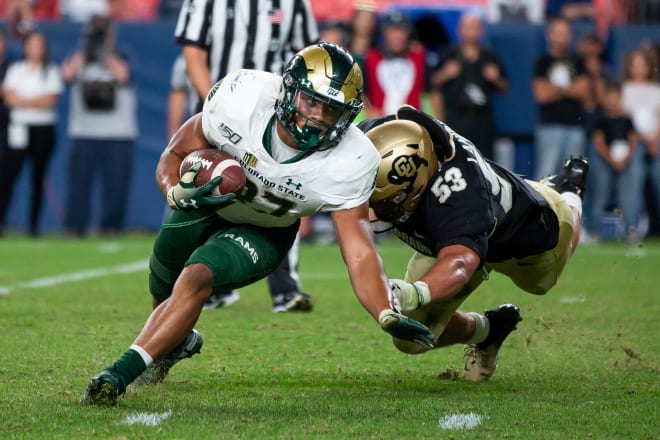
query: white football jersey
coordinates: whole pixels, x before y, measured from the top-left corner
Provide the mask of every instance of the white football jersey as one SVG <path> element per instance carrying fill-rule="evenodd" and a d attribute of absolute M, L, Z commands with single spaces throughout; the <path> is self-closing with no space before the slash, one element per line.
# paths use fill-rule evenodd
<path fill-rule="evenodd" d="M 327 150 L 314 152 L 295 162 L 282 164 L 275 160 L 264 146 L 264 134 L 275 127 L 275 103 L 278 97 L 282 78 L 271 73 L 253 70 L 239 70 L 229 74 L 212 88 L 204 103 L 202 120 L 204 134 L 210 143 L 232 155 L 242 166 L 247 178 L 246 187 L 235 203 L 218 211 L 218 215 L 231 222 L 267 227 L 283 227 L 293 224 L 298 218 L 322 211 L 332 211 L 352 208 L 367 202 L 373 190 L 380 158 L 375 148 L 365 135 L 354 125 L 350 126 L 337 146 Z M 277 148 L 274 139 L 270 148 Z"/>

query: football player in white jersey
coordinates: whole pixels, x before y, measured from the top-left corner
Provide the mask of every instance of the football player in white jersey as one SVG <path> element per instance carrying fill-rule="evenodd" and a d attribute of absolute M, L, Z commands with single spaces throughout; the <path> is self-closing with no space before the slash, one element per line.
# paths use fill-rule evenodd
<path fill-rule="evenodd" d="M 373 242 L 368 215 L 368 199 L 374 187 L 380 157 L 367 137 L 351 123 L 362 107 L 362 73 L 348 51 L 328 43 L 321 43 L 302 49 L 286 66 L 283 77 L 264 72 L 241 70 L 231 73 L 213 87 L 206 98 L 203 111 L 189 119 L 172 138 L 157 166 L 157 182 L 173 211 L 157 236 L 150 262 L 149 285 L 155 308 L 134 343 L 121 357 L 91 380 L 83 397 L 83 404 L 114 405 L 127 386 L 150 367 L 144 381 L 161 382 L 173 364 L 200 351 L 203 339 L 193 328 L 207 299 L 213 292 L 241 287 L 264 277 L 275 268 L 293 243 L 301 217 L 319 211 L 330 211 L 339 244 L 357 298 L 385 331 L 398 338 L 430 347 L 434 337 L 428 328 L 394 310 L 389 301 L 389 286 Z M 244 168 L 248 183 L 240 195 L 213 196 L 210 191 L 218 182 L 218 177 L 198 189 L 191 183 L 199 168 L 198 163 L 179 179 L 179 169 L 182 159 L 192 151 L 211 147 L 219 148 L 233 155 Z"/>

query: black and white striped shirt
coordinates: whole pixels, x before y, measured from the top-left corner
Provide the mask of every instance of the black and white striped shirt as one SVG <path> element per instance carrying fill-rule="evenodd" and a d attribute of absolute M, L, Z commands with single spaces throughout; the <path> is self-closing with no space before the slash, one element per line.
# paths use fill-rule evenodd
<path fill-rule="evenodd" d="M 183 0 L 175 32 L 176 42 L 182 45 L 192 45 L 208 50 L 208 64 L 213 83 L 219 80 L 229 72 L 242 68 L 263 70 L 280 74 L 284 63 L 297 51 L 318 40 L 318 28 L 308 0 Z"/>

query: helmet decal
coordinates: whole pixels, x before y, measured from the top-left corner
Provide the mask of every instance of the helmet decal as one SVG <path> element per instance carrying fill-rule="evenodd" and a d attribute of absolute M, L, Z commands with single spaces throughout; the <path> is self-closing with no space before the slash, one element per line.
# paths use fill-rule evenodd
<path fill-rule="evenodd" d="M 383 123 L 368 130 L 366 134 L 381 155 L 381 159 L 376 179 L 376 186 L 370 198 L 370 206 L 380 220 L 390 222 L 394 224 L 402 223 L 409 219 L 420 201 L 426 188 L 439 166 L 433 143 L 427 130 L 417 123 L 407 120 L 395 119 Z"/>
<path fill-rule="evenodd" d="M 363 107 L 362 100 L 363 79 L 361 71 L 351 54 L 337 45 L 323 42 L 305 48 L 296 54 L 285 67 L 280 95 L 276 104 L 276 115 L 278 122 L 294 139 L 302 151 L 323 150 L 335 146 Z M 320 117 L 318 112 L 312 115 L 312 109 L 322 108 Z"/>
<path fill-rule="evenodd" d="M 419 169 L 423 166 L 428 166 L 428 161 L 416 154 L 412 154 L 410 155 L 402 155 L 397 157 L 393 160 L 391 169 L 387 176 L 389 182 L 395 184 L 412 183 L 417 175 Z M 407 146 L 416 150 L 420 150 L 418 144 L 408 144 Z"/>

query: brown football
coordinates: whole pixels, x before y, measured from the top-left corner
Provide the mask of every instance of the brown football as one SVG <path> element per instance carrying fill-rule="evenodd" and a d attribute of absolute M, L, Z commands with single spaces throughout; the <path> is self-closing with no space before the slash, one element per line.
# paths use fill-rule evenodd
<path fill-rule="evenodd" d="M 239 162 L 226 152 L 213 148 L 194 151 L 185 157 L 180 166 L 179 173 L 181 176 L 193 166 L 196 162 L 202 162 L 202 167 L 194 181 L 196 187 L 200 187 L 207 183 L 216 176 L 223 177 L 220 183 L 212 192 L 213 195 L 222 195 L 232 193 L 238 194 L 244 188 L 246 181 L 246 176 Z"/>

